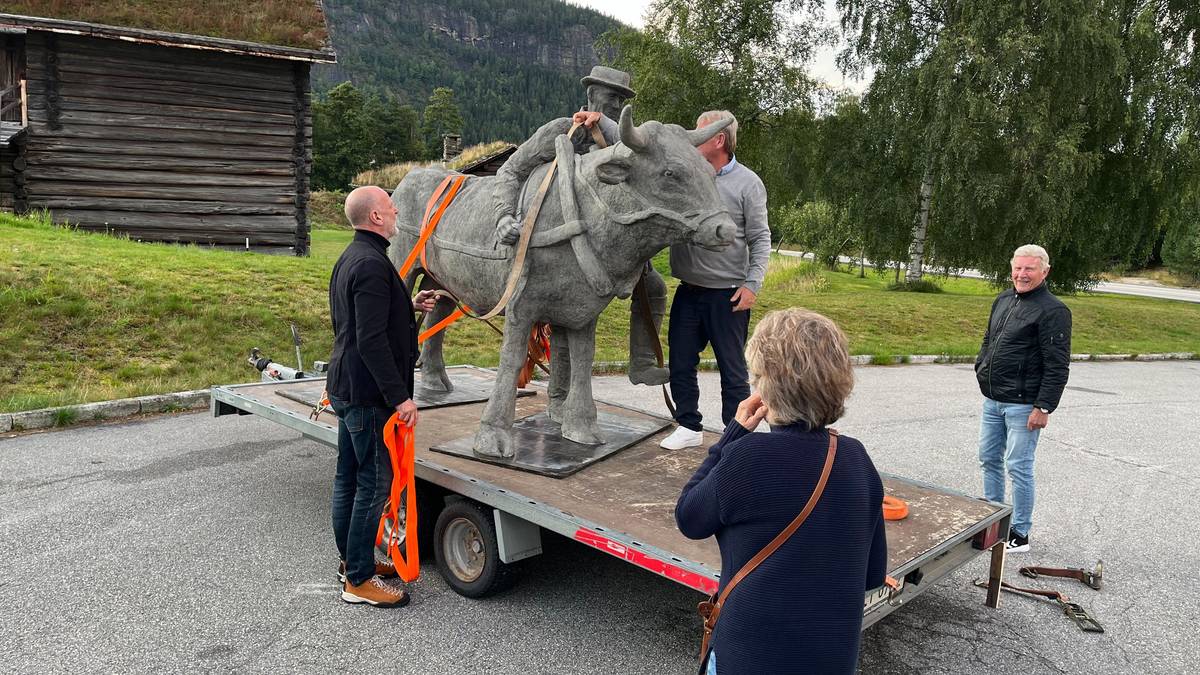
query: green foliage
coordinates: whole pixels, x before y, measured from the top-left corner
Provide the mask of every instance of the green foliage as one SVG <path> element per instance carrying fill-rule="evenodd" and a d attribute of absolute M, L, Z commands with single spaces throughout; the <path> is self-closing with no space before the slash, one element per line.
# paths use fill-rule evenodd
<path fill-rule="evenodd" d="M 644 32 L 624 28 L 605 34 L 602 44 L 614 57 L 614 65 L 632 73 L 638 94 L 634 107 L 638 120 L 653 119 L 692 128 L 699 113 L 717 108 L 733 112 L 739 123 L 736 153 L 738 160 L 761 175 L 767 187 L 771 211 L 810 195 L 804 179 L 815 157 L 816 123 L 811 104 L 812 85 L 801 67 L 816 46 L 830 37 L 819 27 L 817 6 L 793 0 L 656 0 L 648 11 L 649 21 Z"/>
<path fill-rule="evenodd" d="M 944 291 L 936 282 L 924 278 L 923 279 L 912 281 L 903 281 L 892 283 L 887 286 L 888 291 L 908 292 L 917 293 L 940 293 Z"/>
<path fill-rule="evenodd" d="M 461 136 L 463 129 L 463 119 L 451 89 L 444 87 L 438 87 L 433 91 L 423 112 L 422 135 L 426 144 L 428 158 L 432 159 L 441 157 L 443 153 L 443 136 L 450 134 Z"/>
<path fill-rule="evenodd" d="M 975 267 L 1000 277 L 1006 273 L 1009 252 L 1022 243 L 1038 242 L 1050 250 L 1056 286 L 1071 288 L 1088 284 L 1099 272 L 1117 262 L 1140 263 L 1151 257 L 1169 188 L 1162 176 L 1175 160 L 1179 131 L 1194 123 L 1196 70 L 1190 45 L 1198 11 L 1193 4 L 1145 0 L 1137 2 L 1078 0 L 1007 4 L 976 0 L 948 5 L 905 0 L 842 0 L 839 4 L 853 46 L 842 58 L 849 67 L 873 67 L 876 76 L 862 102 L 858 153 L 888 168 L 861 167 L 847 183 L 857 183 L 868 200 L 850 210 L 866 216 L 883 235 L 866 248 L 878 263 L 905 260 L 899 241 L 914 220 L 922 177 L 929 176 L 933 197 L 925 251 L 933 262 L 950 267 Z M 860 194 L 841 197 L 856 202 Z"/>
<path fill-rule="evenodd" d="M 838 212 L 832 204 L 826 201 L 810 201 L 798 206 L 790 205 L 778 209 L 775 220 L 776 226 L 780 234 L 780 243 L 786 243 L 811 253 L 828 267 L 833 267 L 837 262 L 838 256 L 852 249 L 857 249 L 856 234 L 843 214 Z"/>
<path fill-rule="evenodd" d="M 72 407 L 64 407 L 54 411 L 53 418 L 53 426 L 58 427 L 68 426 L 75 422 L 78 418 L 78 410 Z"/>
<path fill-rule="evenodd" d="M 1184 277 L 1184 281 L 1200 282 L 1200 150 L 1191 135 L 1187 133 L 1180 143 L 1180 161 L 1175 165 L 1173 174 L 1169 179 L 1174 188 L 1168 205 L 1163 214 L 1165 236 L 1161 256 L 1172 272 Z"/>
<path fill-rule="evenodd" d="M 417 114 L 411 107 L 399 104 L 393 96 L 362 92 L 351 83 L 344 82 L 313 102 L 313 158 L 312 184 L 315 189 L 345 190 L 353 176 L 365 167 L 375 164 L 381 165 L 423 156 L 426 150 L 417 133 Z"/>

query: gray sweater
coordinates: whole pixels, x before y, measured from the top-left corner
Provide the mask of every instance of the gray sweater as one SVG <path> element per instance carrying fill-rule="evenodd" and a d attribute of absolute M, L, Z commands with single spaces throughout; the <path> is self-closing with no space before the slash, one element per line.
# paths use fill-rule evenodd
<path fill-rule="evenodd" d="M 754 172 L 737 162 L 735 157 L 716 177 L 717 188 L 736 226 L 734 242 L 723 250 L 712 251 L 690 243 L 670 246 L 670 263 L 672 276 L 692 285 L 710 288 L 733 288 L 745 286 L 758 295 L 764 279 L 771 248 L 766 206 L 767 200 L 764 184 Z"/>

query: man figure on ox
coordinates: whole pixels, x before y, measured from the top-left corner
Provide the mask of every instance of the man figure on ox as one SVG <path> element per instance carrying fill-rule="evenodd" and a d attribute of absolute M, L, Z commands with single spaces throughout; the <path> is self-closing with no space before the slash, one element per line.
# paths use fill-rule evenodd
<path fill-rule="evenodd" d="M 537 130 L 499 170 L 492 200 L 497 216 L 497 237 L 505 246 L 517 243 L 521 227 L 517 206 L 520 189 L 534 169 L 555 159 L 554 138 L 567 132 L 573 123 L 580 123 L 588 129 L 598 125 L 606 144 L 611 145 L 620 141 L 619 127 L 616 122 L 626 101 L 637 95 L 630 87 L 630 74 L 607 66 L 596 66 L 581 82 L 586 88 L 588 107 L 571 117 L 553 120 Z M 656 366 L 655 344 L 666 308 L 666 283 L 648 262 L 631 301 L 629 380 L 635 384 L 660 385 L 668 381 L 668 369 Z M 597 146 L 590 133 L 577 133 L 574 140 L 576 152 L 586 152 Z M 649 315 L 639 297 L 644 290 L 649 301 Z"/>
<path fill-rule="evenodd" d="M 334 266 L 330 281 L 329 302 L 335 336 L 327 380 L 327 392 L 339 422 L 338 455 L 332 502 L 332 517 L 335 540 L 342 562 L 339 568 L 343 601 L 386 607 L 407 605 L 408 593 L 386 580 L 398 576 L 393 563 L 375 560 L 375 538 L 383 507 L 391 489 L 392 468 L 383 440 L 384 425 L 394 411 L 405 424 L 416 426 L 419 411 L 412 398 L 417 341 L 416 323 L 409 293 L 386 254 L 390 238 L 395 236 L 397 211 L 386 192 L 378 187 L 361 187 L 348 194 L 344 212 L 355 230 L 353 239 Z M 414 301 L 424 311 L 431 311 L 436 301 L 432 291 L 421 291 Z"/>
<path fill-rule="evenodd" d="M 1071 311 L 1048 291 L 1046 281 L 1050 268 L 1048 253 L 1041 246 L 1030 244 L 1017 248 L 1010 263 L 1013 288 L 1002 293 L 994 301 L 980 352 L 975 363 L 977 379 L 984 398 L 979 444 L 979 458 L 983 474 L 984 495 L 988 500 L 1005 502 L 1005 471 L 1012 482 L 1014 513 L 1006 550 L 1011 553 L 1028 552 L 1034 502 L 1034 455 L 1040 432 L 1057 406 L 1067 381 L 1070 361 Z"/>
<path fill-rule="evenodd" d="M 750 314 L 765 276 L 770 250 L 770 233 L 767 219 L 766 190 L 759 176 L 736 160 L 737 120 L 697 148 L 716 172 L 716 186 L 736 226 L 733 246 L 717 252 L 689 244 L 672 245 L 670 252 L 671 274 L 681 280 L 672 304 L 668 336 L 671 391 L 675 402 L 677 429 L 659 443 L 666 449 L 679 449 L 700 445 L 703 441 L 697 373 L 699 356 L 707 344 L 712 344 L 720 373 L 723 423 L 727 426 L 734 417 L 739 403 L 751 394 L 744 354 Z M 727 111 L 711 111 L 701 114 L 696 125 L 701 127 L 733 115 Z"/>

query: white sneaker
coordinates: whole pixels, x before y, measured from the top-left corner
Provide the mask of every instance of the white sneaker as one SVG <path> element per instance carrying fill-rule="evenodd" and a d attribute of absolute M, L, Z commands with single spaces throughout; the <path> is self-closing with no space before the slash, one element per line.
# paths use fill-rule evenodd
<path fill-rule="evenodd" d="M 679 425 L 672 433 L 659 443 L 662 448 L 673 450 L 677 450 L 689 447 L 700 446 L 703 442 L 703 431 L 695 431 Z"/>

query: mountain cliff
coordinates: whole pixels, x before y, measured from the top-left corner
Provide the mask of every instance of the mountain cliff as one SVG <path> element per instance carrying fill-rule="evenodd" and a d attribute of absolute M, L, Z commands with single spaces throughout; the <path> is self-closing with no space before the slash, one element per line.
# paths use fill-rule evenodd
<path fill-rule="evenodd" d="M 314 67 L 314 89 L 320 92 L 348 79 L 358 87 L 391 92 L 420 111 L 435 87 L 446 86 L 453 89 L 464 119 L 464 141 L 469 143 L 500 139 L 521 141 L 546 120 L 571 113 L 585 103 L 585 93 L 578 80 L 602 59 L 593 45 L 599 36 L 621 24 L 602 14 L 555 0 L 346 0 L 325 0 L 327 19 L 339 63 Z"/>

